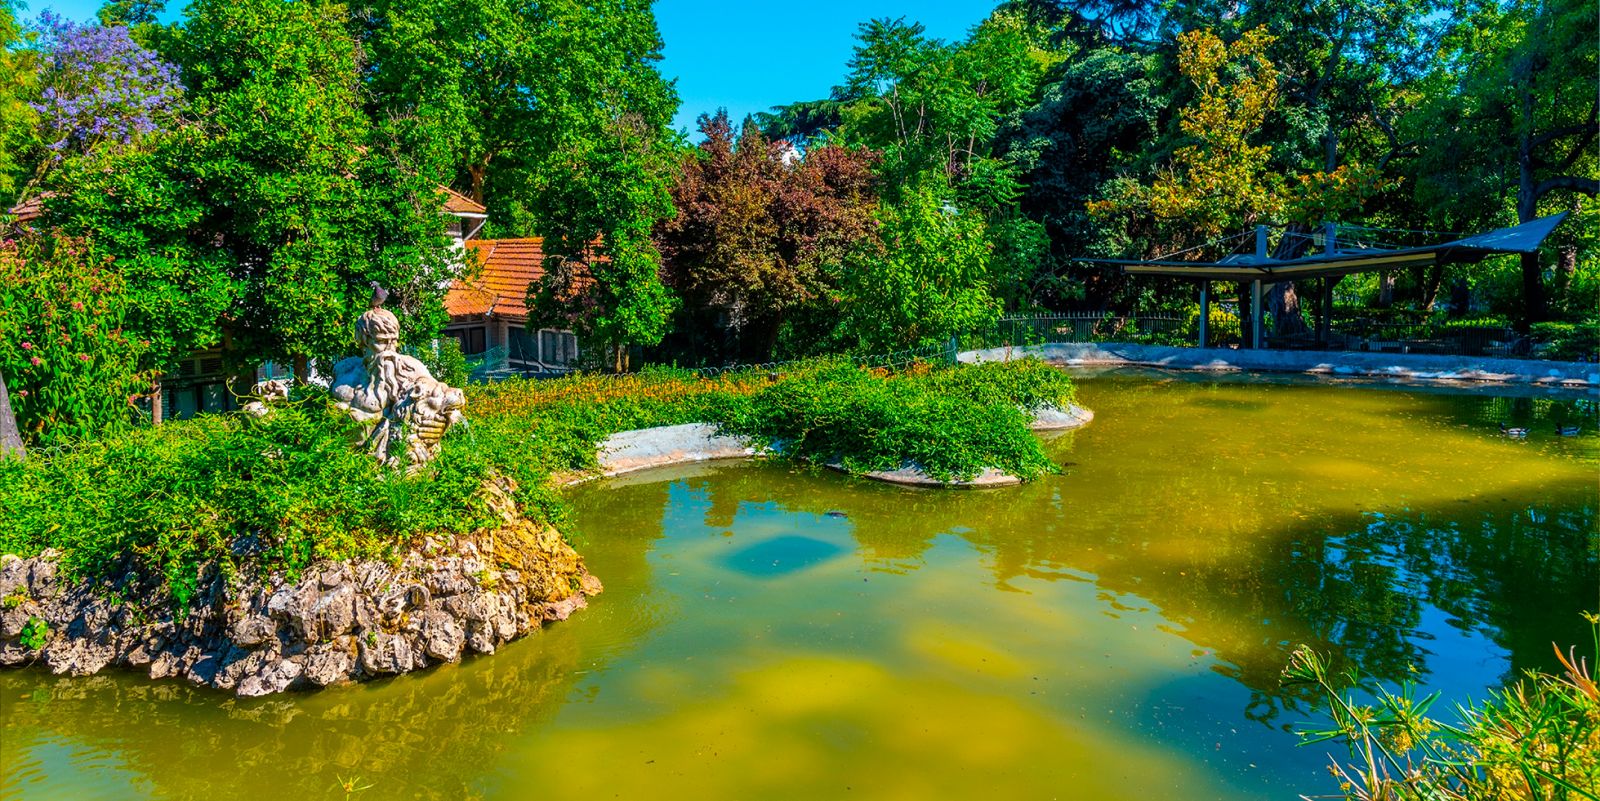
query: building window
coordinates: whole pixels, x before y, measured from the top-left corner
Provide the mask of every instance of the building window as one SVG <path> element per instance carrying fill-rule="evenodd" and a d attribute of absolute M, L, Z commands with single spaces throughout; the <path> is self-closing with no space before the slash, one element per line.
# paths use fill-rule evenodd
<path fill-rule="evenodd" d="M 568 331 L 559 331 L 546 329 L 539 332 L 542 361 L 547 366 L 558 368 L 567 368 L 578 358 L 576 336 Z"/>
<path fill-rule="evenodd" d="M 454 329 L 447 331 L 447 334 L 456 338 L 464 355 L 475 355 L 484 353 L 487 349 L 486 342 L 486 327 L 479 326 L 470 328 Z"/>
<path fill-rule="evenodd" d="M 526 328 L 521 327 L 509 327 L 507 332 L 508 340 L 508 357 L 511 362 L 524 366 L 536 365 L 539 360 L 538 347 L 538 342 L 527 334 Z"/>

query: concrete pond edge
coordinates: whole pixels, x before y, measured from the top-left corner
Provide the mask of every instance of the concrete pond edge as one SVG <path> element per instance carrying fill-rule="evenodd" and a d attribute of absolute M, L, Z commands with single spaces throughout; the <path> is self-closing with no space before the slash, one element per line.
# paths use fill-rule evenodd
<path fill-rule="evenodd" d="M 1031 356 L 1061 366 L 1120 365 L 1217 372 L 1282 372 L 1337 377 L 1360 377 L 1463 384 L 1492 383 L 1582 390 L 1600 388 L 1600 364 L 1465 356 L 1355 352 L 1246 350 L 1145 345 L 1126 343 L 1053 343 L 1040 345 L 990 348 L 959 353 L 957 360 L 966 363 L 1008 361 Z"/>

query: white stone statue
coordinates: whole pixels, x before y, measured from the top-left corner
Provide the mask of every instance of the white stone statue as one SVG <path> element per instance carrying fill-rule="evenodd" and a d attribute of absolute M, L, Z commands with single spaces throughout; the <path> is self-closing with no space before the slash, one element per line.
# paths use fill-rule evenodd
<path fill-rule="evenodd" d="M 250 393 L 246 396 L 249 400 L 242 407 L 244 411 L 257 417 L 265 417 L 270 411 L 270 406 L 275 403 L 286 401 L 290 395 L 290 382 L 282 379 L 269 379 L 257 383 L 251 388 Z"/>
<path fill-rule="evenodd" d="M 348 410 L 354 419 L 369 427 L 365 444 L 384 465 L 396 466 L 402 463 L 402 452 L 409 471 L 415 471 L 438 454 L 439 442 L 449 426 L 462 419 L 465 398 L 462 390 L 437 381 L 419 360 L 398 352 L 399 328 L 397 317 L 380 306 L 387 293 L 377 288 L 373 305 L 356 323 L 357 340 L 364 354 L 336 362 L 331 392 L 337 405 Z"/>

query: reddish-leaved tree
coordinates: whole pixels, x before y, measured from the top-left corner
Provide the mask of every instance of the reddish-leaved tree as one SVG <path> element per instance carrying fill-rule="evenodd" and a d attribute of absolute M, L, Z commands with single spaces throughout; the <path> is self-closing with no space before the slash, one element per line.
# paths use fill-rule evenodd
<path fill-rule="evenodd" d="M 716 329 L 685 337 L 720 353 L 704 355 L 753 357 L 769 355 L 785 318 L 799 308 L 831 296 L 845 254 L 873 240 L 877 231 L 876 152 L 828 144 L 813 147 L 802 154 L 786 141 L 771 141 L 749 122 L 736 132 L 725 111 L 699 118 L 705 141 L 684 161 L 672 193 L 678 216 L 659 223 L 655 231 L 666 280 L 685 301 L 684 325 Z"/>

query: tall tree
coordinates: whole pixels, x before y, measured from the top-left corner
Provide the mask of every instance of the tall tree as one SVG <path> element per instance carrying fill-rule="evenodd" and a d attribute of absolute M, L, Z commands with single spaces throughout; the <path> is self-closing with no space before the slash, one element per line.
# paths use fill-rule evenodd
<path fill-rule="evenodd" d="M 839 334 L 844 344 L 856 350 L 877 353 L 898 348 L 943 344 L 950 337 L 963 335 L 993 324 L 1001 310 L 1001 304 L 991 291 L 990 264 L 993 246 L 986 233 L 986 220 L 980 212 L 959 210 L 942 199 L 936 188 L 906 187 L 900 203 L 882 208 L 882 248 L 860 249 L 846 266 L 839 306 Z"/>
<path fill-rule="evenodd" d="M 1020 166 L 1024 191 L 1020 199 L 1022 212 L 1043 224 L 1050 250 L 1039 260 L 1030 293 L 1033 300 L 1056 308 L 1081 299 L 1096 307 L 1126 301 L 1127 283 L 1118 271 L 1072 263 L 1073 259 L 1086 255 L 1113 257 L 1126 253 L 1134 246 L 1123 236 L 1125 229 L 1104 224 L 1089 214 L 1085 206 L 1119 170 L 1129 168 L 1156 139 L 1163 104 L 1159 85 L 1152 75 L 1154 58 L 1107 46 L 1081 52 L 1052 74 L 1039 99 L 1003 130 L 1001 146 L 1006 158 Z"/>
<path fill-rule="evenodd" d="M 364 112 L 360 48 L 351 35 L 346 9 L 338 3 L 279 0 L 198 0 L 177 44 L 198 133 L 179 140 L 181 163 L 204 196 L 205 217 L 197 229 L 214 236 L 242 290 L 231 320 L 234 339 L 247 354 L 298 360 L 343 354 L 350 348 L 349 321 L 366 305 L 373 280 L 397 295 L 413 336 L 431 337 L 443 321 L 442 294 L 451 270 L 437 191 L 440 165 L 413 159 L 401 145 L 405 118 L 393 118 L 374 125 Z"/>
<path fill-rule="evenodd" d="M 362 19 L 362 37 L 373 57 L 367 73 L 378 111 L 434 120 L 449 158 L 474 194 L 489 205 L 496 235 L 542 235 L 553 266 L 550 285 L 533 291 L 536 312 L 607 343 L 655 343 L 664 333 L 674 301 L 659 280 L 659 258 L 649 238 L 656 221 L 672 214 L 668 189 L 677 152 L 669 124 L 678 104 L 675 91 L 656 69 L 662 43 L 648 2 L 555 0 L 531 5 L 505 0 L 429 0 L 403 3 L 380 0 Z"/>
<path fill-rule="evenodd" d="M 27 155 L 36 143 L 36 116 L 29 103 L 36 90 L 36 73 L 32 53 L 22 48 L 22 33 L 15 15 L 17 0 L 0 0 L 0 215 L 10 208 L 29 172 Z"/>
<path fill-rule="evenodd" d="M 1594 78 L 1600 68 L 1595 42 L 1600 39 L 1593 4 L 1579 0 L 1528 0 L 1508 3 L 1479 3 L 1460 21 L 1441 54 L 1443 70 L 1418 121 L 1433 137 L 1419 171 L 1419 182 L 1433 190 L 1429 196 L 1445 208 L 1489 201 L 1509 205 L 1516 221 L 1523 222 L 1574 205 L 1576 194 L 1594 198 L 1600 191 L 1600 162 L 1594 145 L 1600 128 Z M 1522 255 L 1523 323 L 1544 320 L 1548 312 L 1540 253 Z"/>
<path fill-rule="evenodd" d="M 1223 234 L 1261 223 L 1280 221 L 1305 225 L 1354 211 L 1381 185 L 1375 170 L 1359 164 L 1342 164 L 1334 170 L 1287 171 L 1273 158 L 1274 147 L 1262 137 L 1262 127 L 1280 101 L 1280 70 L 1265 54 L 1274 38 L 1260 28 L 1247 31 L 1230 45 L 1208 30 L 1190 31 L 1179 36 L 1179 65 L 1183 76 L 1194 87 L 1194 99 L 1180 111 L 1179 124 L 1185 143 L 1174 151 L 1169 166 L 1159 170 L 1147 185 L 1127 175 L 1110 181 L 1105 198 L 1089 203 L 1090 212 L 1104 219 L 1120 217 L 1129 230 L 1141 230 L 1146 252 L 1195 248 Z M 1303 328 L 1292 283 L 1276 284 L 1272 297 L 1274 320 L 1280 333 L 1292 333 Z M 1305 238 L 1286 237 L 1281 246 L 1287 250 Z"/>

